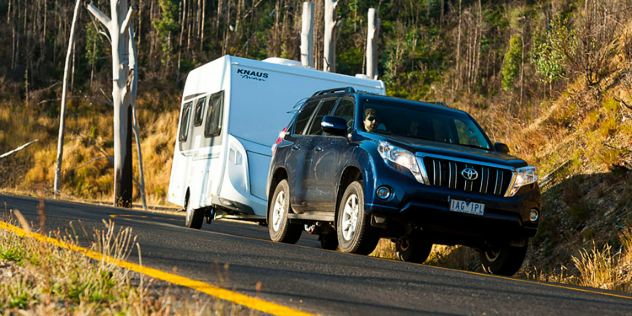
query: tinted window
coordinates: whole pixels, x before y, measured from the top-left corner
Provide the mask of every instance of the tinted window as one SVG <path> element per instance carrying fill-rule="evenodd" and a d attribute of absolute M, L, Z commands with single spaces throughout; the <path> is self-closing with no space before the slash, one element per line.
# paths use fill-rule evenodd
<path fill-rule="evenodd" d="M 322 135 L 323 133 L 321 124 L 322 120 L 325 115 L 329 115 L 333 109 L 338 99 L 331 99 L 323 101 L 317 112 L 316 116 L 313 119 L 308 132 L 307 135 Z"/>
<path fill-rule="evenodd" d="M 296 119 L 294 133 L 300 135 L 302 135 L 305 128 L 311 116 L 319 102 L 320 101 L 310 101 L 302 108 Z"/>
<path fill-rule="evenodd" d="M 193 102 L 189 102 L 184 105 L 184 107 L 182 113 L 180 125 L 179 137 L 179 141 L 182 142 L 186 142 L 188 136 L 189 128 L 191 104 Z"/>
<path fill-rule="evenodd" d="M 207 138 L 218 136 L 221 134 L 221 127 L 223 108 L 224 94 L 224 90 L 214 94 L 209 98 L 207 113 L 206 122 L 204 134 Z"/>
<path fill-rule="evenodd" d="M 353 129 L 354 123 L 354 115 L 355 103 L 353 99 L 342 99 L 336 109 L 334 115 L 335 116 L 341 117 L 345 119 L 347 123 L 347 131 L 349 132 Z"/>
<path fill-rule="evenodd" d="M 204 107 L 206 102 L 206 98 L 203 98 L 198 100 L 195 109 L 194 122 L 194 126 L 196 126 L 196 127 L 201 125 L 203 120 Z"/>
<path fill-rule="evenodd" d="M 373 133 L 395 135 L 461 145 L 490 150 L 492 147 L 484 133 L 470 116 L 466 114 L 439 107 L 429 106 L 413 102 L 373 98 L 362 99 L 361 124 L 366 131 L 368 126 L 373 128 L 369 131 Z"/>
<path fill-rule="evenodd" d="M 465 121 L 459 119 L 455 119 L 454 122 L 456 129 L 458 137 L 458 144 L 462 145 L 478 147 L 481 142 L 482 138 L 478 128 L 473 124 L 469 120 Z"/>

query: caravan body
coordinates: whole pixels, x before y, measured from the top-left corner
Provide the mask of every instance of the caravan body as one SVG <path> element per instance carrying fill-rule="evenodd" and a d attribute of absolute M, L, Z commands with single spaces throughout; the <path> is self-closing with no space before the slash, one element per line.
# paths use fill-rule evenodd
<path fill-rule="evenodd" d="M 216 217 L 221 216 L 260 221 L 265 220 L 267 203 L 265 188 L 271 156 L 271 146 L 277 138 L 279 133 L 292 118 L 292 110 L 318 90 L 350 86 L 357 90 L 384 95 L 384 85 L 381 81 L 355 77 L 303 68 L 298 62 L 275 58 L 264 61 L 256 61 L 227 55 L 191 71 L 187 78 L 183 95 L 167 200 L 188 210 L 213 210 Z"/>

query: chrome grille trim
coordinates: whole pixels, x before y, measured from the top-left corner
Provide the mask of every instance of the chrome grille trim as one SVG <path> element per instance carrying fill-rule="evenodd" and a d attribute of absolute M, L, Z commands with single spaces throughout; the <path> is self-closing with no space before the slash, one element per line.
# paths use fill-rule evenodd
<path fill-rule="evenodd" d="M 479 193 L 483 194 L 487 194 L 487 191 L 489 179 L 489 168 L 483 167 L 482 166 L 481 179 L 481 183 L 479 191 Z"/>
<path fill-rule="evenodd" d="M 476 192 L 483 195 L 488 194 L 493 194 L 497 196 L 507 196 L 510 192 L 516 177 L 515 175 L 514 168 L 507 166 L 500 166 L 503 168 L 497 168 L 498 165 L 455 158 L 439 156 L 441 158 L 434 158 L 439 155 L 424 155 L 417 153 L 417 160 L 423 168 L 421 170 L 424 176 L 424 180 L 430 185 L 437 187 L 446 187 L 453 190 L 457 190 L 465 192 Z M 470 180 L 463 178 L 461 185 L 458 179 L 462 177 L 461 172 L 466 168 L 471 168 L 478 172 L 479 176 L 475 180 Z M 433 165 L 427 170 L 425 166 Z"/>
<path fill-rule="evenodd" d="M 507 170 L 514 172 L 515 168 L 509 166 L 490 163 L 471 160 L 451 157 L 450 156 L 446 156 L 416 152 L 415 155 L 418 157 L 424 157 L 440 159 L 451 161 L 477 165 L 481 166 L 485 166 L 489 167 L 502 169 Z"/>

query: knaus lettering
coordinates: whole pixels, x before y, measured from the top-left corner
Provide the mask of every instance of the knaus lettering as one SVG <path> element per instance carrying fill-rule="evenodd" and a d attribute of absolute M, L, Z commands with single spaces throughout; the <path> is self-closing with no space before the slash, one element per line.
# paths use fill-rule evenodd
<path fill-rule="evenodd" d="M 237 74 L 240 74 L 243 79 L 251 79 L 260 81 L 264 81 L 268 78 L 269 74 L 264 72 L 260 72 L 243 69 L 237 69 Z"/>

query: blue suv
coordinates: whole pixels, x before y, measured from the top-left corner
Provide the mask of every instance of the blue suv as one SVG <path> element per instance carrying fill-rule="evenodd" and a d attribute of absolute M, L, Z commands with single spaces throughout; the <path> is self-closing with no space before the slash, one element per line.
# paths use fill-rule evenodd
<path fill-rule="evenodd" d="M 521 266 L 526 254 L 529 238 L 535 235 L 539 222 L 541 203 L 540 190 L 537 183 L 537 169 L 523 160 L 510 155 L 508 147 L 501 143 L 492 143 L 477 122 L 468 113 L 443 106 L 389 97 L 358 93 L 350 87 L 317 92 L 304 103 L 274 145 L 267 186 L 268 198 L 267 222 L 271 239 L 277 242 L 296 243 L 304 230 L 318 235 L 323 248 L 367 255 L 374 250 L 380 238 L 389 238 L 396 243 L 397 256 L 402 260 L 421 263 L 427 259 L 434 244 L 470 246 L 478 250 L 484 270 L 492 274 L 513 275 Z"/>

